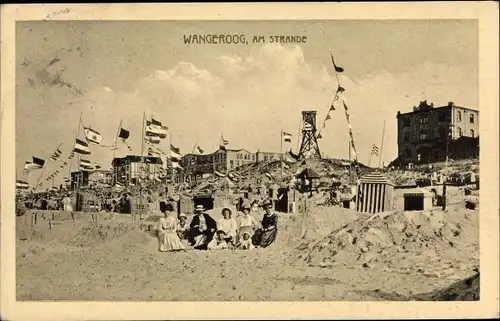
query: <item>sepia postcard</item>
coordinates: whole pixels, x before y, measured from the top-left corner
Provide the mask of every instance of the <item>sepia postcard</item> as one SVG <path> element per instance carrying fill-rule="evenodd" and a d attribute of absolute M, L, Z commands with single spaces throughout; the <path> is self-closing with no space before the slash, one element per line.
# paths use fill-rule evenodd
<path fill-rule="evenodd" d="M 136 4 L 4 5 L 1 11 L 1 315 L 4 320 L 191 319 L 478 318 L 499 316 L 498 116 L 499 106 L 498 4 L 491 2 L 387 3 Z"/>

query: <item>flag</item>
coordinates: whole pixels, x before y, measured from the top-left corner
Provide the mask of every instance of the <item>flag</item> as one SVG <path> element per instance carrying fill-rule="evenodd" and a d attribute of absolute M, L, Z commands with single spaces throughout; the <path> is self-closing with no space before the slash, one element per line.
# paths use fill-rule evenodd
<path fill-rule="evenodd" d="M 293 135 L 286 132 L 282 132 L 282 136 L 285 143 L 286 142 L 291 143 L 292 136 Z"/>
<path fill-rule="evenodd" d="M 151 137 L 146 137 L 145 140 L 150 143 L 155 144 L 159 144 L 161 140 L 160 141 L 160 137 L 156 136 L 149 136 Z"/>
<path fill-rule="evenodd" d="M 330 106 L 330 110 L 328 111 L 335 111 L 335 108 L 333 104 Z"/>
<path fill-rule="evenodd" d="M 374 144 L 373 143 L 371 155 L 378 156 L 379 154 L 379 148 Z"/>
<path fill-rule="evenodd" d="M 225 137 L 221 136 L 222 144 L 224 146 L 228 145 L 229 143 L 229 141 L 223 138 Z"/>
<path fill-rule="evenodd" d="M 51 157 L 51 160 L 54 161 L 55 161 L 61 156 L 62 152 L 58 147 Z"/>
<path fill-rule="evenodd" d="M 172 167 L 175 168 L 182 169 L 182 166 L 177 162 L 172 162 Z"/>
<path fill-rule="evenodd" d="M 44 164 L 45 164 L 45 160 L 41 159 L 42 158 L 32 157 L 32 163 L 33 163 L 39 166 L 39 168 L 43 168 Z"/>
<path fill-rule="evenodd" d="M 317 135 L 317 139 L 322 139 L 322 135 L 320 133 Z"/>
<path fill-rule="evenodd" d="M 84 127 L 84 131 L 87 141 L 92 142 L 90 143 L 100 144 L 102 140 L 102 136 L 100 133 L 93 129 Z"/>
<path fill-rule="evenodd" d="M 167 132 L 168 128 L 166 126 L 162 126 L 160 122 L 153 119 L 151 120 L 153 121 L 146 121 L 146 136 L 152 136 L 162 138 L 162 139 L 167 137 Z"/>
<path fill-rule="evenodd" d="M 170 154 L 170 158 L 172 162 L 179 162 L 181 159 L 180 151 L 179 149 L 172 146 L 171 147 Z"/>
<path fill-rule="evenodd" d="M 120 131 L 118 137 L 124 139 L 124 140 L 128 139 L 130 135 L 130 131 L 127 130 L 123 128 L 120 128 Z"/>
<path fill-rule="evenodd" d="M 33 163 L 34 162 L 26 161 L 25 164 L 24 169 L 29 171 L 30 170 L 39 169 L 42 168 L 38 165 Z"/>
<path fill-rule="evenodd" d="M 19 189 L 27 189 L 29 188 L 29 184 L 26 182 L 25 181 L 17 180 L 16 183 L 16 188 Z"/>
<path fill-rule="evenodd" d="M 204 151 L 198 146 L 197 145 L 197 149 L 200 154 L 203 154 Z"/>
<path fill-rule="evenodd" d="M 331 118 L 331 117 L 328 113 L 325 120 L 330 120 Z"/>
<path fill-rule="evenodd" d="M 180 149 L 171 144 L 170 147 L 171 151 L 172 151 L 177 154 L 180 154 Z"/>
<path fill-rule="evenodd" d="M 69 156 L 68 159 L 69 160 L 71 160 L 74 156 L 74 151 L 72 151 Z"/>
<path fill-rule="evenodd" d="M 80 166 L 91 166 L 91 161 L 82 158 L 81 160 L 80 158 Z"/>
<path fill-rule="evenodd" d="M 91 154 L 90 150 L 88 146 L 88 143 L 76 138 L 76 140 L 73 151 L 80 154 L 89 155 Z"/>
<path fill-rule="evenodd" d="M 345 70 L 341 67 L 336 65 L 332 54 L 330 52 L 332 62 L 335 70 L 337 73 L 341 73 Z"/>

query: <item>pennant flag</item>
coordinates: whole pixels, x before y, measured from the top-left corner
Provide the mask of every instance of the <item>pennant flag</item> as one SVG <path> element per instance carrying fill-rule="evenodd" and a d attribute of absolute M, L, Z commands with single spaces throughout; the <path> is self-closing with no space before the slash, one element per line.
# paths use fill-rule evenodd
<path fill-rule="evenodd" d="M 282 135 L 284 142 L 291 143 L 292 136 L 293 135 L 286 132 L 282 132 Z"/>
<path fill-rule="evenodd" d="M 177 154 L 180 154 L 180 149 L 171 144 L 170 147 L 171 151 L 172 151 Z"/>
<path fill-rule="evenodd" d="M 162 126 L 162 123 L 161 122 L 156 120 L 153 118 L 151 118 L 151 122 L 153 125 Z"/>
<path fill-rule="evenodd" d="M 68 159 L 69 160 L 71 160 L 74 156 L 74 152 L 72 151 L 69 156 Z"/>
<path fill-rule="evenodd" d="M 29 188 L 29 184 L 26 182 L 21 180 L 17 180 L 16 183 L 16 189 L 27 189 Z"/>
<path fill-rule="evenodd" d="M 62 152 L 58 147 L 51 157 L 52 162 L 53 161 L 56 161 L 61 156 Z"/>
<path fill-rule="evenodd" d="M 329 111 L 335 111 L 336 110 L 334 106 L 334 105 L 333 103 L 330 107 Z"/>
<path fill-rule="evenodd" d="M 91 154 L 90 150 L 88 146 L 88 143 L 81 140 L 77 138 L 74 146 L 74 150 L 72 150 L 76 153 L 87 155 L 89 155 Z"/>
<path fill-rule="evenodd" d="M 153 144 L 159 144 L 161 141 L 160 137 L 156 136 L 149 136 L 151 137 L 146 137 L 145 140 L 150 143 Z"/>
<path fill-rule="evenodd" d="M 203 154 L 205 152 L 198 146 L 197 145 L 197 149 L 200 154 Z"/>
<path fill-rule="evenodd" d="M 130 131 L 123 128 L 120 128 L 120 131 L 118 137 L 124 140 L 128 139 L 130 135 Z"/>
<path fill-rule="evenodd" d="M 379 148 L 374 144 L 373 143 L 371 155 L 378 156 L 379 154 Z"/>
<path fill-rule="evenodd" d="M 331 118 L 331 117 L 328 113 L 325 120 L 330 120 Z"/>
<path fill-rule="evenodd" d="M 341 93 L 345 92 L 345 89 L 343 87 L 339 86 L 337 90 L 337 93 Z"/>
<path fill-rule="evenodd" d="M 317 139 L 322 139 L 322 136 L 320 132 L 317 136 Z"/>
<path fill-rule="evenodd" d="M 335 70 L 337 73 L 341 73 L 345 71 L 344 70 L 342 67 L 336 65 L 332 54 L 330 52 L 332 62 Z"/>
<path fill-rule="evenodd" d="M 87 141 L 92 142 L 90 143 L 100 144 L 102 140 L 102 136 L 100 133 L 93 129 L 84 127 L 84 131 Z"/>
<path fill-rule="evenodd" d="M 224 138 L 222 135 L 221 139 L 222 137 L 222 145 L 225 146 L 229 144 L 229 141 L 225 139 Z"/>

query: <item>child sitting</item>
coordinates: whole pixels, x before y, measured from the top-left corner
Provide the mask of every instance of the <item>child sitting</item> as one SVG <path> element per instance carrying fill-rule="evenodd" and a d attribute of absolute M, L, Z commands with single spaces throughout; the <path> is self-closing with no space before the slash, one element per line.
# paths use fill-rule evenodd
<path fill-rule="evenodd" d="M 246 232 L 243 232 L 242 237 L 242 239 L 239 244 L 238 248 L 244 250 L 251 250 L 255 248 L 250 237 L 250 233 Z"/>
<path fill-rule="evenodd" d="M 207 248 L 210 250 L 218 250 L 227 249 L 229 248 L 228 244 L 225 239 L 226 239 L 226 233 L 221 230 L 216 231 L 216 235 L 208 245 Z"/>

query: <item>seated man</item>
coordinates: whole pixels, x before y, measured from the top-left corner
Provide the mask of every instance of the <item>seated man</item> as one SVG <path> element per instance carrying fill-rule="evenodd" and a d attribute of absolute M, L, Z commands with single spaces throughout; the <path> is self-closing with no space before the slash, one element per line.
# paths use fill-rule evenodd
<path fill-rule="evenodd" d="M 192 220 L 190 224 L 190 241 L 191 245 L 193 245 L 195 249 L 206 250 L 209 242 L 212 241 L 215 232 L 217 228 L 217 225 L 214 219 L 209 215 L 204 212 L 204 207 L 201 205 L 197 205 L 195 211 L 195 215 Z"/>

